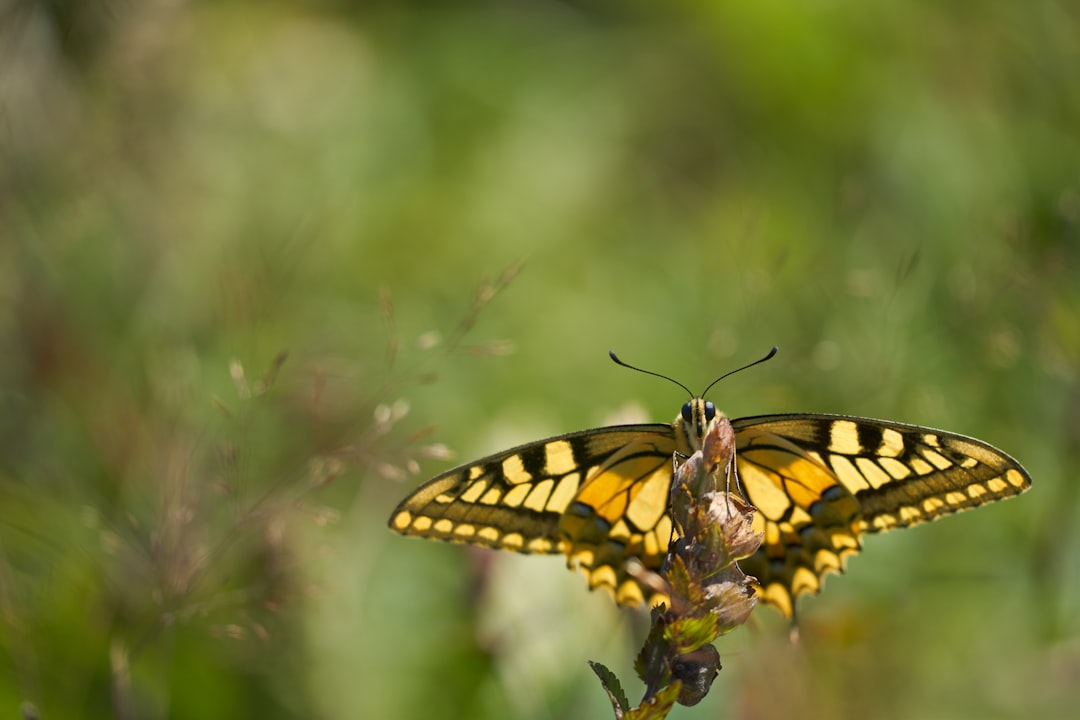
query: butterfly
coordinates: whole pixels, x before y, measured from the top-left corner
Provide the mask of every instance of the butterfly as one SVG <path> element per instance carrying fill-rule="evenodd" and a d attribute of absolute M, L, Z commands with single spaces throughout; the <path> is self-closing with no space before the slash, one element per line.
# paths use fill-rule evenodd
<path fill-rule="evenodd" d="M 778 414 L 730 419 L 736 441 L 736 476 L 745 500 L 755 507 L 754 528 L 765 536 L 757 553 L 739 562 L 741 570 L 757 579 L 759 598 L 791 618 L 799 595 L 819 593 L 825 574 L 843 571 L 846 559 L 860 551 L 862 535 L 911 526 L 1023 493 L 1032 484 L 1029 474 L 1015 459 L 985 442 L 954 433 L 889 421 L 829 414 Z M 635 557 L 648 569 L 659 571 L 674 533 L 668 506 L 675 458 L 697 452 L 711 427 L 725 419 L 711 401 L 694 396 L 670 424 L 637 424 L 588 429 L 521 445 L 438 474 L 403 500 L 391 514 L 388 527 L 402 534 L 525 553 L 564 554 L 570 567 L 583 571 L 591 588 L 606 588 L 621 605 L 639 605 L 656 598 L 627 571 L 627 560 Z"/>

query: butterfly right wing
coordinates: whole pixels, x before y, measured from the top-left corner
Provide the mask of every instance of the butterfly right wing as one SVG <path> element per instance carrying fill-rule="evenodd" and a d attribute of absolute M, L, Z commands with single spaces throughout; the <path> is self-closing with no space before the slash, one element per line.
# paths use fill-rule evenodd
<path fill-rule="evenodd" d="M 732 421 L 737 437 L 739 477 L 749 500 L 757 509 L 754 526 L 765 533 L 763 547 L 752 557 L 739 562 L 743 570 L 759 579 L 764 600 L 790 618 L 797 595 L 818 593 L 826 573 L 842 571 L 846 559 L 860 551 L 862 535 L 917 524 L 1024 492 L 1031 485 L 1031 477 L 1011 456 L 980 440 L 930 428 L 867 418 L 818 414 L 789 414 L 742 418 Z"/>

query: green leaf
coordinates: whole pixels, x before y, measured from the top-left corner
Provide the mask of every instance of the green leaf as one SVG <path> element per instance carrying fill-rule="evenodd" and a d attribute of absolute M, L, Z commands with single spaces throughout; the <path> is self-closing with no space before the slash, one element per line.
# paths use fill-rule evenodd
<path fill-rule="evenodd" d="M 718 619 L 715 614 L 710 613 L 702 617 L 682 617 L 672 620 L 666 629 L 666 634 L 672 655 L 681 655 L 695 650 L 715 640 L 719 635 Z"/>
<path fill-rule="evenodd" d="M 675 681 L 651 698 L 643 702 L 639 707 L 635 708 L 625 715 L 625 720 L 664 720 L 676 702 L 682 687 L 682 682 Z"/>
<path fill-rule="evenodd" d="M 618 678 L 604 665 L 593 661 L 588 661 L 589 665 L 599 678 L 612 703 L 616 718 L 621 720 L 630 707 L 629 702 Z"/>

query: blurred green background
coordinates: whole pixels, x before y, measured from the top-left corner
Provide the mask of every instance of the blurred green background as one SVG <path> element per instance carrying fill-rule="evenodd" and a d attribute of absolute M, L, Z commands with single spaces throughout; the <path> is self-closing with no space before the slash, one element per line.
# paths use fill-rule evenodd
<path fill-rule="evenodd" d="M 686 398 L 675 386 L 614 367 L 607 350 L 697 388 L 779 344 L 777 359 L 717 385 L 710 397 L 731 416 L 807 411 L 853 413 L 951 429 L 996 443 L 1027 466 L 1035 488 L 1022 498 L 905 532 L 869 538 L 846 572 L 801 605 L 802 643 L 789 645 L 784 622 L 768 608 L 718 645 L 725 666 L 707 701 L 672 718 L 1072 718 L 1080 715 L 1080 410 L 1080 12 L 1074 3 L 690 2 L 141 2 L 0 0 L 0 716 L 9 717 L 521 718 L 612 717 L 586 659 L 608 664 L 640 698 L 631 667 L 646 621 L 593 593 L 556 558 L 516 557 L 400 538 L 384 526 L 394 504 L 423 480 L 457 462 L 534 438 L 630 418 L 669 421 Z"/>

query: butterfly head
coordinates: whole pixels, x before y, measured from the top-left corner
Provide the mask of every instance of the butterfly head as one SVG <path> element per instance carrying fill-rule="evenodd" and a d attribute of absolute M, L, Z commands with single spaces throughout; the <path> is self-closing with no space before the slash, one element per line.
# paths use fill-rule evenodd
<path fill-rule="evenodd" d="M 702 449 L 703 439 L 720 416 L 712 402 L 699 398 L 695 398 L 683 404 L 680 416 L 675 419 L 676 436 L 681 446 L 679 451 L 688 455 Z"/>
<path fill-rule="evenodd" d="M 683 405 L 680 415 L 676 417 L 673 426 L 679 453 L 688 456 L 703 449 L 703 442 L 705 437 L 717 421 L 723 418 L 722 414 L 718 414 L 714 404 L 699 397 L 694 397 Z M 680 387 L 692 396 L 692 392 L 683 384 L 667 376 L 630 365 L 620 360 L 613 351 L 609 351 L 609 355 L 616 364 L 633 370 L 665 379 Z M 720 376 L 709 385 L 701 395 L 705 395 L 717 382 L 735 373 L 771 359 L 779 349 L 774 346 L 764 357 Z"/>

